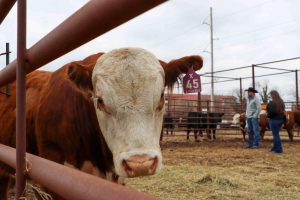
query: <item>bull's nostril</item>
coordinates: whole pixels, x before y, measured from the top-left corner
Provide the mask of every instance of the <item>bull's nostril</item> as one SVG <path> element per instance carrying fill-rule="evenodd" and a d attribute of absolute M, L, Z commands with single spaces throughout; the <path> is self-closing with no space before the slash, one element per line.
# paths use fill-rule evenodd
<path fill-rule="evenodd" d="M 158 162 L 158 158 L 156 156 L 153 160 L 153 162 L 149 169 L 149 174 L 153 174 L 155 171 L 157 167 Z"/>
<path fill-rule="evenodd" d="M 157 156 L 153 158 L 146 156 L 142 155 L 144 156 L 133 156 L 128 159 L 122 161 L 122 165 L 125 172 L 127 173 L 128 177 L 134 177 L 138 176 L 151 175 L 155 173 L 157 168 L 158 162 L 158 158 Z"/>
<path fill-rule="evenodd" d="M 122 163 L 123 167 L 125 171 L 128 175 L 130 178 L 130 176 L 134 176 L 134 172 L 132 168 L 130 167 L 126 161 L 127 160 L 123 160 Z"/>

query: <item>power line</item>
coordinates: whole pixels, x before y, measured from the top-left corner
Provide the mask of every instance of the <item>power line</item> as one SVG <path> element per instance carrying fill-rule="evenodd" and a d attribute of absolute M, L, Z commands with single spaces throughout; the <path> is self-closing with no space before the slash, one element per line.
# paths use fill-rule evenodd
<path fill-rule="evenodd" d="M 246 34 L 248 34 L 252 33 L 266 29 L 270 29 L 270 28 L 279 26 L 293 22 L 294 22 L 299 19 L 300 19 L 300 18 L 292 18 L 294 19 L 290 20 L 276 24 L 274 24 L 270 26 L 265 26 L 249 31 L 242 32 L 225 36 L 223 37 L 221 37 L 221 39 L 225 39 L 238 36 Z"/>
<path fill-rule="evenodd" d="M 264 2 L 251 6 L 249 6 L 234 12 L 229 14 L 226 14 L 222 16 L 216 17 L 216 21 L 221 21 L 225 19 L 234 15 L 236 15 L 242 12 L 244 13 L 253 9 L 261 6 L 272 1 L 273 2 L 275 1 L 273 0 L 268 0 L 266 1 L 262 1 Z"/>
<path fill-rule="evenodd" d="M 244 42 L 243 43 L 239 42 L 239 45 L 242 44 L 254 43 L 262 40 L 268 40 L 278 36 L 285 35 L 293 32 L 297 32 L 300 31 L 300 28 L 296 28 L 298 29 L 294 29 L 289 31 L 283 32 L 279 34 L 268 35 L 264 37 L 262 37 L 258 39 L 253 40 L 249 40 Z M 227 44 L 229 45 L 225 45 L 214 49 L 219 49 L 217 50 L 223 49 L 229 47 L 233 47 L 237 45 Z"/>

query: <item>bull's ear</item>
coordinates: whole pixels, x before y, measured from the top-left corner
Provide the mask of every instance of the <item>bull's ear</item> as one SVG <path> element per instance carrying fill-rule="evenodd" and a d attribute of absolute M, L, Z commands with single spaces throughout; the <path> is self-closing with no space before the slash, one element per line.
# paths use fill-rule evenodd
<path fill-rule="evenodd" d="M 103 55 L 103 53 L 99 53 L 90 56 L 81 61 L 76 61 L 69 64 L 68 63 L 67 70 L 67 74 L 69 78 L 77 87 L 85 89 L 89 89 L 92 90 L 92 86 L 91 77 L 93 69 L 99 57 Z"/>
<path fill-rule="evenodd" d="M 84 89 L 91 89 L 92 91 L 91 75 L 92 71 L 90 70 L 89 69 L 77 64 L 78 63 L 72 63 L 68 66 L 67 73 L 67 74 L 70 80 L 78 87 Z"/>
<path fill-rule="evenodd" d="M 165 73 L 165 86 L 167 86 L 170 88 L 174 87 L 173 86 L 176 82 L 179 76 L 183 73 L 187 73 L 189 67 L 194 67 L 192 68 L 196 71 L 202 68 L 203 64 L 203 60 L 201 56 L 195 55 L 191 55 L 193 56 L 189 56 L 183 57 L 179 59 L 173 60 L 168 63 L 166 63 L 162 61 L 160 61 L 161 64 L 164 69 Z"/>

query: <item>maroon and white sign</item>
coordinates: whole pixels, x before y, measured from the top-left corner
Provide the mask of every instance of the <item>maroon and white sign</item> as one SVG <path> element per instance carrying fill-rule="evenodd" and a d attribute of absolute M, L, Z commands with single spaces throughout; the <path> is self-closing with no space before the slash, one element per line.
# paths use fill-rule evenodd
<path fill-rule="evenodd" d="M 191 66 L 188 70 L 187 74 L 183 77 L 183 85 L 184 93 L 192 93 L 201 92 L 201 82 L 200 75 L 199 75 L 194 71 L 192 67 Z"/>

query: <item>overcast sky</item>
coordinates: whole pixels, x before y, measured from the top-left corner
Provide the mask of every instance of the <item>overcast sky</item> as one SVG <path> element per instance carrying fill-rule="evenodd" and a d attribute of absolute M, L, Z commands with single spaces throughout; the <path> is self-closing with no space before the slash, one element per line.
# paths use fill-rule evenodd
<path fill-rule="evenodd" d="M 196 54 L 203 56 L 205 63 L 203 68 L 198 73 L 211 72 L 210 55 L 210 34 L 209 26 L 204 23 L 209 23 L 209 6 L 213 7 L 214 41 L 214 71 L 300 56 L 300 0 L 254 0 L 250 1 L 234 0 L 171 0 L 124 24 L 46 65 L 41 69 L 54 71 L 70 61 L 82 59 L 91 54 L 98 52 L 106 52 L 113 49 L 123 47 L 142 47 L 154 53 L 159 59 L 167 61 L 189 55 Z M 29 48 L 87 2 L 83 0 L 67 0 L 63 1 L 53 0 L 46 0 L 40 1 L 28 0 L 28 6 L 27 17 L 28 21 L 27 30 L 27 47 Z M 0 26 L 0 53 L 5 52 L 5 42 L 11 43 L 11 60 L 15 59 L 16 55 L 16 5 Z M 275 88 L 280 91 L 286 100 L 291 100 L 295 85 L 294 74 L 257 78 L 257 81 L 263 82 L 268 81 L 271 88 Z M 239 87 L 239 81 L 220 83 L 215 84 L 217 94 L 230 94 L 233 89 Z M 251 76 L 251 68 L 242 70 L 215 74 L 219 76 L 242 77 Z M 291 69 L 300 69 L 300 59 L 292 62 L 286 62 L 267 66 Z M 256 69 L 257 75 L 278 72 L 274 70 Z M 0 59 L 0 70 L 5 66 L 5 58 L 3 55 Z M 203 93 L 210 93 L 210 85 L 203 85 Z M 251 85 L 251 79 L 242 81 L 245 88 Z M 211 80 L 202 76 L 202 82 L 206 83 Z"/>

